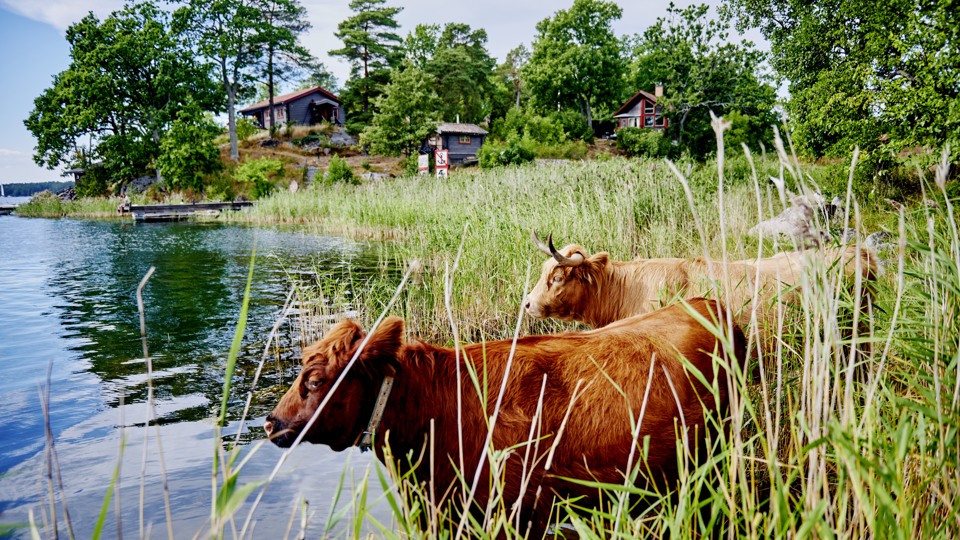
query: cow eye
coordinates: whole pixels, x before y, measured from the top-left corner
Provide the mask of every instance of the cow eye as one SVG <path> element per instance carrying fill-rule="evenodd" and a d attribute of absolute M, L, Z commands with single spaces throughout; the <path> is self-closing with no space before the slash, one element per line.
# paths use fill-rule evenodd
<path fill-rule="evenodd" d="M 560 274 L 555 274 L 552 281 L 555 283 L 562 283 L 564 280 L 564 276 Z"/>
<path fill-rule="evenodd" d="M 316 379 L 309 379 L 306 383 L 307 388 L 311 391 L 317 390 L 324 383 L 324 379 L 320 378 Z"/>

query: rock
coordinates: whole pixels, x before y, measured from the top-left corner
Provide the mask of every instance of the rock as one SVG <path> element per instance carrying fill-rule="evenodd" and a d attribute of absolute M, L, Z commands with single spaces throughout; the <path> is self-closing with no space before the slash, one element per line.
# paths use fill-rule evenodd
<path fill-rule="evenodd" d="M 360 174 L 360 178 L 364 180 L 371 181 L 381 181 L 385 179 L 390 177 L 390 175 L 385 173 L 373 172 L 371 171 Z"/>
<path fill-rule="evenodd" d="M 289 186 L 289 190 L 291 193 L 295 193 L 299 190 L 299 185 L 297 181 L 295 180 L 294 180 L 290 182 Z"/>
<path fill-rule="evenodd" d="M 136 178 L 131 181 L 121 190 L 121 194 L 137 194 L 145 192 L 149 187 L 157 182 L 157 177 L 152 175 L 150 176 L 144 176 Z"/>
<path fill-rule="evenodd" d="M 273 148 L 279 146 L 280 141 L 273 139 L 265 139 L 259 143 L 260 147 L 267 148 Z"/>

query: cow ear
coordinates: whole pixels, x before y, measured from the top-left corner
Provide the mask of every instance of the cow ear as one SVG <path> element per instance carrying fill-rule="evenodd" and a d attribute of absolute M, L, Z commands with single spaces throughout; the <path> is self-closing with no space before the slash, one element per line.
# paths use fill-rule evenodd
<path fill-rule="evenodd" d="M 609 255 L 605 252 L 601 252 L 587 258 L 581 266 L 577 267 L 581 273 L 579 275 L 589 283 L 594 283 L 600 274 L 601 275 L 608 264 L 609 260 Z"/>
<path fill-rule="evenodd" d="M 367 365 L 368 369 L 382 369 L 387 368 L 392 376 L 398 367 L 397 357 L 398 353 L 403 344 L 404 322 L 402 318 L 392 316 L 385 319 L 370 336 L 360 358 Z M 373 359 L 376 362 L 368 362 Z"/>
<path fill-rule="evenodd" d="M 355 345 L 364 335 L 361 326 L 352 320 L 344 320 L 337 324 L 328 331 L 320 341 L 304 349 L 303 356 L 303 364 L 307 365 L 315 360 L 326 359 L 336 363 L 345 362 L 348 358 L 343 358 L 353 350 Z"/>

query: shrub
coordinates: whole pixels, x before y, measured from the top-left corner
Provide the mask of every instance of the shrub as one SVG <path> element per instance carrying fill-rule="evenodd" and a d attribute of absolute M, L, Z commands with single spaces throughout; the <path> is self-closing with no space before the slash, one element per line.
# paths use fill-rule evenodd
<path fill-rule="evenodd" d="M 238 140 L 244 140 L 259 132 L 260 128 L 255 124 L 252 118 L 246 117 L 242 117 L 236 120 L 236 132 Z"/>
<path fill-rule="evenodd" d="M 284 170 L 283 164 L 280 160 L 265 158 L 261 158 L 244 162 L 238 166 L 235 173 L 235 177 L 238 182 L 249 183 L 253 184 L 252 198 L 258 199 L 267 196 L 272 192 L 274 187 L 273 179 L 282 174 Z"/>
<path fill-rule="evenodd" d="M 588 142 L 592 142 L 594 135 L 592 128 L 587 122 L 583 115 L 573 110 L 565 110 L 552 113 L 549 117 L 552 122 L 562 128 L 563 132 L 568 140 L 579 140 Z"/>
<path fill-rule="evenodd" d="M 478 151 L 477 156 L 480 167 L 486 168 L 499 166 L 512 165 L 518 165 L 532 161 L 535 157 L 534 151 L 526 146 L 518 137 L 512 137 L 505 143 L 499 144 L 487 141 Z"/>
<path fill-rule="evenodd" d="M 663 134 L 662 130 L 645 128 L 631 127 L 626 127 L 620 129 L 617 133 L 617 145 L 620 150 L 633 157 L 647 157 L 652 158 L 665 157 L 669 155 L 670 143 Z"/>
<path fill-rule="evenodd" d="M 160 154 L 155 162 L 169 187 L 180 189 L 191 189 L 197 191 L 202 189 L 204 176 L 217 170 L 222 166 L 218 147 L 214 143 L 214 138 L 219 134 L 220 128 L 211 118 L 205 115 L 197 108 L 186 109 L 160 140 Z"/>
<path fill-rule="evenodd" d="M 324 176 L 324 184 L 331 185 L 336 183 L 359 184 L 359 180 L 354 174 L 352 170 L 345 160 L 335 155 L 331 159 L 330 164 Z"/>
<path fill-rule="evenodd" d="M 99 197 L 107 194 L 110 177 L 108 170 L 101 165 L 93 165 L 85 168 L 84 172 L 76 182 L 75 189 L 77 197 Z"/>

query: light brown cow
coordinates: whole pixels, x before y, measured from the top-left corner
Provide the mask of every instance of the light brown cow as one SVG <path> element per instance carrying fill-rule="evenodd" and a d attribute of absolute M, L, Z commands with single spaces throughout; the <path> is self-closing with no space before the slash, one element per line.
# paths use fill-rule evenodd
<path fill-rule="evenodd" d="M 502 471 L 506 507 L 519 503 L 515 525 L 537 539 L 545 533 L 554 498 L 583 497 L 577 505 L 598 505 L 598 491 L 564 480 L 568 478 L 623 484 L 630 460 L 641 466 L 643 481 L 672 482 L 676 477 L 678 428 L 694 448 L 711 428 L 705 417 L 723 417 L 727 398 L 727 375 L 714 355 L 727 356 L 720 341 L 690 314 L 715 320 L 717 303 L 697 298 L 687 306 L 675 305 L 589 332 L 520 337 L 492 438 L 493 449 L 510 452 Z M 464 345 L 459 368 L 463 402 L 461 415 L 457 411 L 457 362 L 454 350 L 404 338 L 404 320 L 391 316 L 377 328 L 303 440 L 341 451 L 356 445 L 364 430 L 374 430 L 373 447 L 382 462 L 386 444 L 404 474 L 412 470 L 417 480 L 428 484 L 439 501 L 463 508 L 456 472 L 462 450 L 464 478 L 469 482 L 477 471 L 499 389 L 507 371 L 512 340 Z M 304 351 L 302 371 L 265 422 L 265 429 L 274 443 L 287 447 L 294 442 L 366 336 L 357 323 L 344 320 Z M 368 426 L 382 383 L 388 376 L 395 379 L 378 427 Z M 740 329 L 733 327 L 729 362 L 744 358 L 745 341 Z M 490 477 L 481 475 L 474 501 L 482 509 L 489 498 Z M 639 421 L 639 446 L 649 436 L 649 451 L 644 462 L 634 451 L 632 428 Z M 677 356 L 683 355 L 717 390 L 716 395 L 688 372 Z M 486 384 L 487 395 L 481 396 L 470 379 L 470 369 Z M 463 426 L 463 443 L 458 442 L 458 417 Z M 406 457 L 421 465 L 413 469 Z M 490 475 L 487 463 L 480 473 Z"/>
<path fill-rule="evenodd" d="M 720 299 L 726 302 L 739 326 L 747 328 L 751 321 L 755 287 L 758 291 L 756 308 L 760 342 L 767 346 L 772 343 L 771 336 L 779 334 L 777 301 L 797 305 L 802 273 L 814 265 L 829 266 L 842 259 L 849 282 L 859 272 L 865 283 L 875 279 L 877 264 L 872 250 L 866 247 L 822 248 L 780 253 L 768 258 L 732 261 L 724 267 L 722 261 L 713 260 L 712 265 L 703 259 L 662 258 L 613 261 L 606 252 L 592 255 L 582 246 L 571 244 L 558 251 L 549 236 L 545 245 L 533 231 L 534 244 L 551 257 L 544 262 L 540 279 L 526 298 L 525 308 L 530 317 L 582 322 L 593 327 L 601 327 L 621 319 L 653 310 L 669 299 L 708 296 L 718 298 L 717 291 L 722 288 Z"/>

